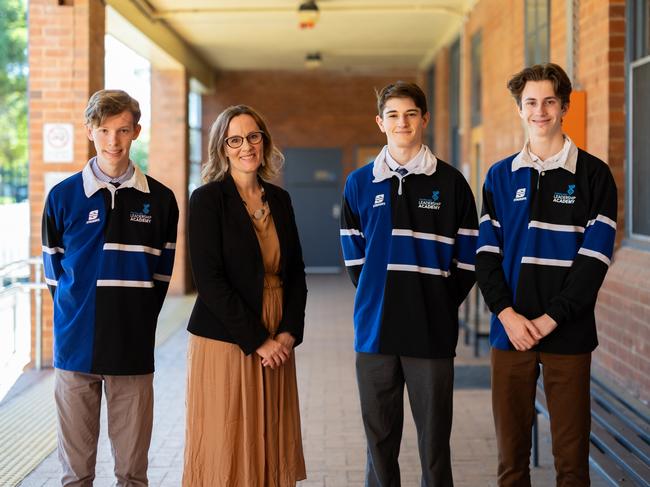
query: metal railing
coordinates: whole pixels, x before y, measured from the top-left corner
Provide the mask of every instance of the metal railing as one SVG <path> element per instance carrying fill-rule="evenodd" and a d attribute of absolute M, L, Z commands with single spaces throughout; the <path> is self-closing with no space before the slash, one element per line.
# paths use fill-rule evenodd
<path fill-rule="evenodd" d="M 36 369 L 40 370 L 42 366 L 43 323 L 42 316 L 42 290 L 48 288 L 43 279 L 42 259 L 39 257 L 33 257 L 25 260 L 13 262 L 4 266 L 0 267 L 0 299 L 14 295 L 21 292 L 34 293 L 34 303 L 35 333 L 35 356 L 34 360 Z M 12 312 L 13 316 L 13 336 L 15 340 L 18 325 L 17 318 L 17 300 L 14 299 Z M 31 279 L 33 275 L 33 282 Z"/>

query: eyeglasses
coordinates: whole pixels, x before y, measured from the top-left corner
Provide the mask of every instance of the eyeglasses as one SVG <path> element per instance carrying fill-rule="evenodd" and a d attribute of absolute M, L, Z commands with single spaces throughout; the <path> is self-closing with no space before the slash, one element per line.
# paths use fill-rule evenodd
<path fill-rule="evenodd" d="M 228 147 L 235 149 L 241 147 L 243 144 L 244 138 L 252 145 L 256 145 L 262 142 L 264 133 L 260 131 L 250 133 L 244 137 L 240 136 L 234 136 L 226 138 L 225 142 Z"/>

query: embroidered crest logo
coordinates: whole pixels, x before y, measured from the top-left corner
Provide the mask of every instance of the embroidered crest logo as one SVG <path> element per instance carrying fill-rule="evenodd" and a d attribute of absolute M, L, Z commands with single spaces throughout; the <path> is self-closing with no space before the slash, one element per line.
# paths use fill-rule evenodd
<path fill-rule="evenodd" d="M 100 221 L 99 216 L 99 210 L 91 210 L 88 215 L 88 218 L 86 224 L 95 223 L 96 223 Z"/>
<path fill-rule="evenodd" d="M 576 184 L 571 184 L 567 186 L 567 191 L 563 193 L 559 192 L 554 193 L 553 202 L 563 204 L 574 204 L 576 200 L 576 196 L 574 196 Z"/>
<path fill-rule="evenodd" d="M 515 196 L 513 200 L 515 202 L 521 201 L 525 201 L 527 199 L 526 194 L 526 188 L 524 187 L 525 188 L 520 188 L 516 190 Z"/>
<path fill-rule="evenodd" d="M 418 208 L 422 209 L 433 210 L 440 210 L 442 203 L 440 200 L 440 190 L 433 190 L 430 198 L 420 198 L 418 202 Z"/>
<path fill-rule="evenodd" d="M 144 203 L 141 212 L 133 211 L 130 212 L 130 221 L 134 222 L 143 223 L 151 223 L 152 217 L 149 213 L 150 213 L 150 203 Z"/>
<path fill-rule="evenodd" d="M 374 208 L 385 205 L 385 195 L 383 194 L 377 194 L 375 197 L 373 207 Z"/>

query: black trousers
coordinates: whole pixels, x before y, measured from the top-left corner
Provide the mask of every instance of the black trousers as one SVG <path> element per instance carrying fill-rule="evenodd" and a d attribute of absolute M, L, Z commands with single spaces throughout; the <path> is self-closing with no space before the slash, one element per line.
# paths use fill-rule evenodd
<path fill-rule="evenodd" d="M 453 358 L 437 359 L 426 359 L 400 356 L 365 353 L 356 353 L 356 368 L 362 415 L 367 441 L 366 487 L 401 487 L 398 461 L 403 425 L 404 386 L 406 385 L 418 437 L 418 446 L 422 472 L 421 487 L 453 487 L 450 451 L 450 441 L 453 405 L 453 381 L 454 375 Z"/>

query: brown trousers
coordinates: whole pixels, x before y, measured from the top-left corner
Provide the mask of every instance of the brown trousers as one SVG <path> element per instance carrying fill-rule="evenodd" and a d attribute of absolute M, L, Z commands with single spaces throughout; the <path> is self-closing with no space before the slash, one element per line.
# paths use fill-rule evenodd
<path fill-rule="evenodd" d="M 531 351 L 523 352 L 492 349 L 491 354 L 492 405 L 496 431 L 498 451 L 498 486 L 503 487 L 527 487 L 531 486 L 530 469 L 531 431 L 535 412 L 534 405 L 537 380 L 542 366 L 544 387 L 550 418 L 552 445 L 556 475 L 556 486 L 561 487 L 584 487 L 590 485 L 588 457 L 591 420 L 590 407 L 590 374 L 591 354 L 563 355 Z"/>
<path fill-rule="evenodd" d="M 92 487 L 95 476 L 95 467 L 100 424 L 100 411 L 103 385 L 105 390 L 107 407 L 108 432 L 115 464 L 114 469 L 118 487 L 147 486 L 148 451 L 152 432 L 153 410 L 153 374 L 125 376 L 96 375 L 55 369 L 55 397 L 58 425 L 58 454 L 62 469 L 62 486 Z"/>

